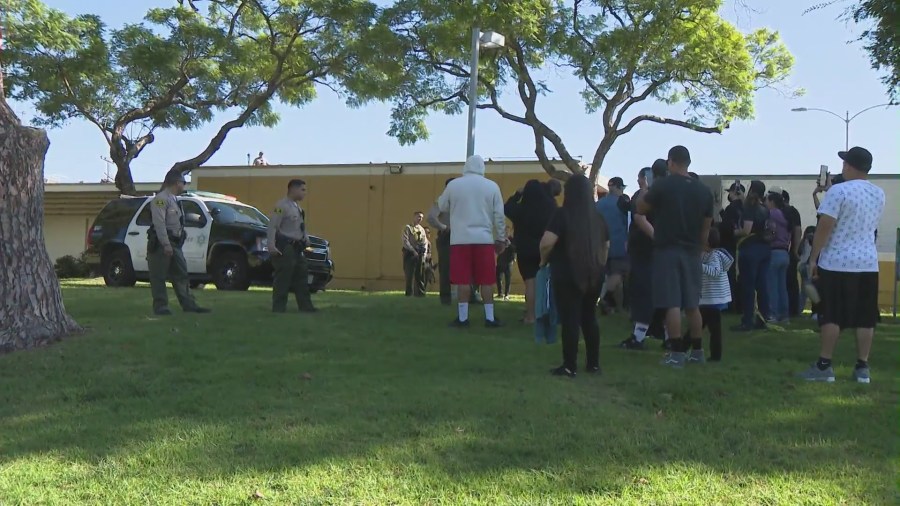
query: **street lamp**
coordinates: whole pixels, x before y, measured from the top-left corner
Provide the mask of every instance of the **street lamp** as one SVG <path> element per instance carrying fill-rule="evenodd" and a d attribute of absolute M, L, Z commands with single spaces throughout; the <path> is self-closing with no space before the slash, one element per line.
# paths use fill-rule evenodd
<path fill-rule="evenodd" d="M 474 154 L 475 138 L 475 122 L 477 107 L 477 91 L 479 58 L 480 48 L 491 49 L 502 48 L 505 44 L 505 37 L 502 35 L 493 31 L 481 32 L 479 27 L 474 27 L 472 34 L 472 49 L 470 67 L 470 77 L 468 93 L 468 127 L 467 150 L 466 160 Z"/>
<path fill-rule="evenodd" d="M 827 113 L 836 117 L 845 123 L 845 149 L 849 151 L 849 127 L 851 121 L 863 113 L 876 108 L 883 107 L 888 107 L 898 105 L 894 103 L 889 103 L 885 104 L 881 104 L 869 107 L 858 112 L 851 117 L 848 110 L 843 117 L 838 114 L 828 110 L 816 108 L 809 108 L 803 107 L 790 109 L 793 112 L 802 112 L 815 111 Z"/>

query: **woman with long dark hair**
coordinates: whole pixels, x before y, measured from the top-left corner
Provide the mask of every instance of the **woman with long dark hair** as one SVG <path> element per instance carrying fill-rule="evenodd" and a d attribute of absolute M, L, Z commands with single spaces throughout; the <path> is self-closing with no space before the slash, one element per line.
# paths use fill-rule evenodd
<path fill-rule="evenodd" d="M 526 301 L 526 312 L 524 320 L 528 325 L 535 322 L 535 280 L 540 264 L 539 244 L 547 225 L 557 206 L 546 186 L 536 179 L 528 181 L 522 190 L 518 191 L 506 202 L 504 210 L 507 217 L 512 221 L 515 232 L 514 241 L 517 256 L 518 268 L 526 287 L 525 297 Z"/>
<path fill-rule="evenodd" d="M 541 265 L 550 264 L 552 285 L 562 330 L 563 365 L 551 371 L 553 375 L 576 377 L 579 330 L 584 334 L 586 353 L 586 367 L 588 372 L 599 373 L 599 328 L 595 311 L 604 276 L 609 246 L 608 227 L 600 214 L 595 211 L 592 186 L 584 175 L 574 175 L 564 184 L 564 205 L 554 213 L 540 242 Z"/>
<path fill-rule="evenodd" d="M 770 244 L 771 254 L 770 266 L 768 270 L 768 282 L 770 310 L 767 321 L 772 322 L 787 323 L 790 308 L 787 287 L 787 273 L 790 262 L 791 232 L 786 215 L 786 208 L 781 189 L 776 187 L 767 194 L 766 202 L 770 215 L 768 225 L 771 240 Z"/>
<path fill-rule="evenodd" d="M 743 309 L 741 324 L 732 330 L 737 331 L 748 331 L 765 328 L 765 323 L 756 318 L 755 305 L 758 301 L 759 314 L 764 318 L 769 315 L 768 273 L 771 261 L 770 238 L 767 231 L 767 222 L 769 218 L 769 209 L 762 203 L 767 191 L 764 182 L 755 180 L 751 183 L 745 199 L 742 215 L 742 226 L 734 231 L 738 241 L 738 280 L 741 295 L 740 299 Z"/>

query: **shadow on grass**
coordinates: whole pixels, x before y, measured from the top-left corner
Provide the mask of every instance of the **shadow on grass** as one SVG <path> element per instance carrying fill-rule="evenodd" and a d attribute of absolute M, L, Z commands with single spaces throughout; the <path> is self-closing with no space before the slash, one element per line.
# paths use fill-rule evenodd
<path fill-rule="evenodd" d="M 197 296 L 217 311 L 212 315 L 177 315 L 169 319 L 148 318 L 149 295 L 145 289 L 106 290 L 72 286 L 64 290 L 69 310 L 92 332 L 49 349 L 0 357 L 0 380 L 4 385 L 0 415 L 0 463 L 11 463 L 28 456 L 53 454 L 69 462 L 95 464 L 108 459 L 145 459 L 173 477 L 210 479 L 247 470 L 271 472 L 333 465 L 345 470 L 353 463 L 383 473 L 413 471 L 418 481 L 437 487 L 448 480 L 461 484 L 515 474 L 529 479 L 508 479 L 503 487 L 510 495 L 539 489 L 560 494 L 621 494 L 654 469 L 683 466 L 722 477 L 807 478 L 860 489 L 859 497 L 891 498 L 898 389 L 888 378 L 896 377 L 900 327 L 885 326 L 879 334 L 873 365 L 877 380 L 867 387 L 843 382 L 836 385 L 806 385 L 788 376 L 815 353 L 817 338 L 797 323 L 792 331 L 726 338 L 726 362 L 688 371 L 661 370 L 655 353 L 631 354 L 612 348 L 628 331 L 626 322 L 611 317 L 602 319 L 604 375 L 571 381 L 548 377 L 545 371 L 558 362 L 558 347 L 535 346 L 529 329 L 513 324 L 496 332 L 476 327 L 464 333 L 445 329 L 450 317 L 434 298 L 421 301 L 398 297 L 328 292 L 317 299 L 320 315 L 269 315 L 267 294 L 208 292 Z M 497 305 L 500 317 L 515 322 L 520 304 Z M 849 335 L 840 356 L 853 364 L 847 351 Z"/>

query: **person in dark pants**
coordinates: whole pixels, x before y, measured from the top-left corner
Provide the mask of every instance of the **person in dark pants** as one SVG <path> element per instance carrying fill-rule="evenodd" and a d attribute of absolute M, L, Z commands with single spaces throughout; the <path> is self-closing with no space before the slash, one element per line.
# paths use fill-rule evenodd
<path fill-rule="evenodd" d="M 628 283 L 629 305 L 631 320 L 634 326 L 631 336 L 620 343 L 620 347 L 630 350 L 646 350 L 645 341 L 653 321 L 654 311 L 652 296 L 653 277 L 652 272 L 653 230 L 653 215 L 638 215 L 635 208 L 638 199 L 648 189 L 647 176 L 652 170 L 650 166 L 639 170 L 638 180 L 639 190 L 634 195 L 629 203 L 632 215 L 631 225 L 628 231 L 627 246 L 628 261 L 631 268 Z M 663 165 L 657 164 L 660 178 L 664 176 L 666 169 Z"/>
<path fill-rule="evenodd" d="M 276 313 L 285 313 L 288 293 L 293 290 L 300 312 L 312 313 L 317 311 L 312 303 L 308 283 L 308 267 L 304 251 L 309 242 L 305 222 L 305 213 L 298 203 L 304 199 L 307 192 L 307 186 L 303 180 L 293 179 L 288 184 L 287 196 L 277 202 L 267 230 L 267 242 L 274 270 L 272 311 Z"/>
<path fill-rule="evenodd" d="M 163 189 L 153 197 L 149 205 L 153 225 L 148 231 L 147 257 L 154 315 L 167 316 L 172 314 L 168 306 L 168 298 L 166 286 L 166 277 L 170 278 L 177 298 L 184 312 L 209 313 L 209 309 L 199 307 L 190 291 L 187 265 L 182 249 L 185 240 L 184 221 L 184 213 L 177 198 L 184 190 L 185 183 L 183 175 L 177 171 L 170 171 L 165 177 Z"/>
<path fill-rule="evenodd" d="M 508 301 L 511 281 L 511 269 L 512 265 L 516 260 L 516 250 L 514 244 L 514 237 L 507 238 L 507 247 L 501 254 L 497 256 L 497 283 L 498 297 Z M 503 283 L 505 280 L 505 287 Z"/>
<path fill-rule="evenodd" d="M 603 217 L 594 211 L 591 183 L 582 175 L 573 175 L 564 185 L 564 202 L 561 208 L 554 213 L 540 242 L 541 266 L 550 264 L 552 286 L 562 328 L 563 364 L 550 372 L 554 375 L 576 378 L 579 331 L 584 334 L 586 353 L 586 370 L 591 373 L 600 373 L 599 354 L 599 328 L 596 311 L 609 248 L 609 232 Z"/>
<path fill-rule="evenodd" d="M 450 279 L 450 240 L 449 213 L 441 213 L 436 202 L 435 202 L 429 212 L 427 220 L 430 225 L 435 228 L 438 232 L 436 243 L 438 258 L 439 284 L 439 291 L 441 304 L 449 306 L 452 302 L 452 287 Z M 446 179 L 445 188 L 451 182 L 454 178 Z"/>
<path fill-rule="evenodd" d="M 771 250 L 767 236 L 766 226 L 769 219 L 769 212 L 763 203 L 766 192 L 765 183 L 756 180 L 751 182 L 745 202 L 742 216 L 743 224 L 735 233 L 739 240 L 737 257 L 739 272 L 739 280 L 742 309 L 742 317 L 741 324 L 732 328 L 733 331 L 742 332 L 765 329 L 766 325 L 764 318 L 770 313 L 770 306 L 767 276 L 771 261 Z"/>
<path fill-rule="evenodd" d="M 654 307 L 666 310 L 666 326 L 671 342 L 671 350 L 661 364 L 668 367 L 681 368 L 688 362 L 700 364 L 706 361 L 704 350 L 692 350 L 689 357 L 686 353 L 693 341 L 702 338 L 702 319 L 699 308 L 701 295 L 702 273 L 701 252 L 706 245 L 713 214 L 713 194 L 698 178 L 693 178 L 687 173 L 691 160 L 689 150 L 683 146 L 675 146 L 669 150 L 667 162 L 670 175 L 652 184 L 648 192 L 640 197 L 636 207 L 641 215 L 653 211 L 656 216 L 653 259 L 654 286 L 653 293 Z M 682 340 L 681 314 L 683 309 L 689 321 L 689 336 Z"/>
<path fill-rule="evenodd" d="M 721 245 L 734 259 L 737 251 L 737 239 L 734 231 L 742 227 L 743 200 L 747 189 L 737 180 L 729 187 L 727 198 L 729 203 L 727 207 L 720 212 L 721 220 L 718 227 L 721 240 Z M 728 273 L 729 285 L 731 292 L 732 304 L 732 310 L 740 315 L 741 310 L 737 278 L 737 265 L 735 261 Z"/>
<path fill-rule="evenodd" d="M 555 201 L 550 195 L 545 185 L 537 180 L 529 180 L 526 185 L 507 200 L 504 206 L 505 215 L 512 221 L 515 232 L 515 239 L 514 243 L 518 259 L 518 266 L 520 274 L 525 284 L 525 300 L 526 304 L 524 322 L 529 325 L 535 322 L 535 280 L 540 262 L 539 244 L 549 221 L 557 206 Z"/>
<path fill-rule="evenodd" d="M 421 224 L 424 218 L 424 213 L 416 211 L 413 216 L 413 222 L 405 226 L 402 235 L 402 255 L 405 280 L 405 294 L 408 298 L 412 296 L 425 297 L 425 264 L 427 249 L 426 231 Z"/>
<path fill-rule="evenodd" d="M 785 205 L 784 211 L 791 234 L 791 239 L 789 263 L 787 274 L 787 289 L 789 305 L 789 317 L 798 317 L 802 311 L 800 304 L 800 283 L 798 274 L 799 254 L 799 250 L 802 240 L 802 223 L 799 211 L 794 207 L 790 205 L 790 194 L 786 191 L 782 190 L 781 194 Z"/>

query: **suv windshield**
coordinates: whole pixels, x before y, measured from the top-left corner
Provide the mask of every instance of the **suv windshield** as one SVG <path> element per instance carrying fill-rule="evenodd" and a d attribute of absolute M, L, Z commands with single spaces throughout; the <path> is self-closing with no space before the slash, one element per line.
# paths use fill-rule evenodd
<path fill-rule="evenodd" d="M 220 202 L 206 201 L 205 203 L 209 209 L 214 221 L 224 224 L 250 224 L 266 227 L 270 219 L 253 207 Z"/>

